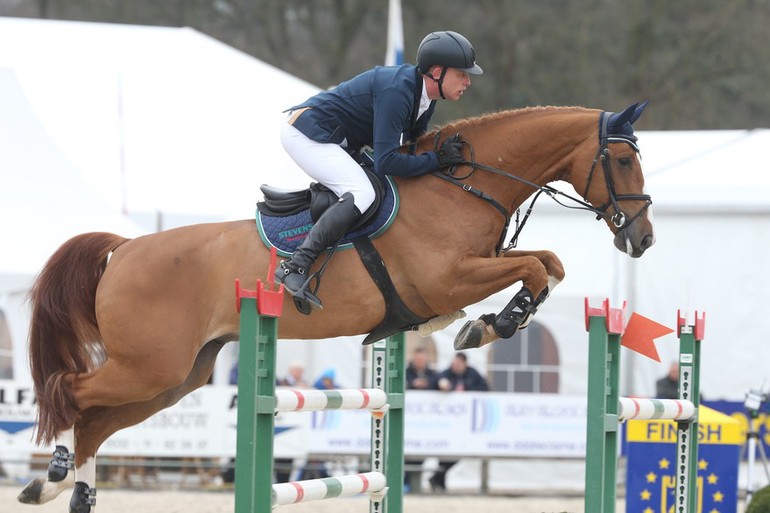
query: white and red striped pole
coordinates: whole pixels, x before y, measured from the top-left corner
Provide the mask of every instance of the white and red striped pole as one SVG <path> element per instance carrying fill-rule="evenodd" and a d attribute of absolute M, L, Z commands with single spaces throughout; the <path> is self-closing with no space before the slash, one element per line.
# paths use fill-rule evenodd
<path fill-rule="evenodd" d="M 669 420 L 684 421 L 692 419 L 695 416 L 696 410 L 694 403 L 688 400 L 668 399 L 655 399 L 639 398 L 619 397 L 619 404 L 618 421 L 633 420 Z"/>
<path fill-rule="evenodd" d="M 272 485 L 272 507 L 283 505 L 357 495 L 365 493 L 374 493 L 383 491 L 386 487 L 386 476 L 380 472 L 370 472 L 358 474 L 276 484 Z"/>
<path fill-rule="evenodd" d="M 374 410 L 382 408 L 388 401 L 387 393 L 383 390 L 374 388 L 366 389 L 356 389 L 321 390 L 307 389 L 276 389 L 276 411 L 286 412 L 291 411 L 355 410 L 369 409 Z"/>

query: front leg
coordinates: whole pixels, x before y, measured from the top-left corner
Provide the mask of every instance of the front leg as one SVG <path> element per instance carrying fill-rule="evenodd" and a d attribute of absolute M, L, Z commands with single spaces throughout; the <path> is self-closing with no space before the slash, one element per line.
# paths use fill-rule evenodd
<path fill-rule="evenodd" d="M 533 257 L 539 260 L 545 269 L 548 279 L 548 288 L 552 291 L 554 287 L 560 283 L 565 278 L 565 273 L 562 262 L 553 252 L 545 250 L 534 251 L 510 250 L 503 254 L 503 258 L 510 258 Z"/>
<path fill-rule="evenodd" d="M 522 288 L 499 314 L 486 314 L 474 321 L 467 322 L 456 336 L 454 345 L 456 350 L 480 347 L 501 338 L 509 338 L 514 335 L 517 330 L 526 328 L 534 315 L 556 285 L 561 282 L 565 275 L 562 264 L 556 255 L 549 251 L 525 251 L 511 250 L 502 255 L 506 258 L 520 259 L 535 258 L 541 263 L 547 277 L 547 284 L 535 297 L 525 282 Z"/>
<path fill-rule="evenodd" d="M 506 339 L 512 337 L 525 321 L 528 323 L 535 311 L 535 301 L 531 292 L 528 288 L 522 287 L 500 313 L 482 315 L 479 319 L 467 322 L 456 336 L 454 343 L 455 351 L 480 347 L 499 339 Z M 546 286 L 538 297 L 540 299 L 549 292 Z"/>
<path fill-rule="evenodd" d="M 534 256 L 544 265 L 548 278 L 548 285 L 535 299 L 528 315 L 519 325 L 518 329 L 523 329 L 527 327 L 540 306 L 549 296 L 554 289 L 565 277 L 565 273 L 562 262 L 553 252 L 545 250 L 535 251 L 531 251 L 509 250 L 502 256 L 515 258 L 522 256 Z"/>

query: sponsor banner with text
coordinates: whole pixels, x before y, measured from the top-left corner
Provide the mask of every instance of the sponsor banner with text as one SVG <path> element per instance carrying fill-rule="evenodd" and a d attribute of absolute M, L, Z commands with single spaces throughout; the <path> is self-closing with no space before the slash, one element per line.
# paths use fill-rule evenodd
<path fill-rule="evenodd" d="M 586 407 L 584 397 L 538 394 L 479 393 L 474 392 L 454 393 L 410 391 L 406 394 L 405 417 L 405 454 L 419 456 L 531 457 L 583 457 L 585 453 L 585 429 Z M 172 407 L 162 411 L 140 424 L 116 433 L 102 447 L 99 454 L 107 456 L 231 457 L 235 454 L 237 390 L 235 386 L 206 386 L 188 395 Z M 360 411 L 325 411 L 305 413 L 282 413 L 276 416 L 275 451 L 276 457 L 299 457 L 309 454 L 365 454 L 369 452 L 371 414 Z M 33 439 L 35 412 L 34 396 L 30 386 L 20 386 L 11 381 L 0 380 L 0 448 L 13 448 L 15 454 L 48 452 L 50 448 L 36 448 Z"/>

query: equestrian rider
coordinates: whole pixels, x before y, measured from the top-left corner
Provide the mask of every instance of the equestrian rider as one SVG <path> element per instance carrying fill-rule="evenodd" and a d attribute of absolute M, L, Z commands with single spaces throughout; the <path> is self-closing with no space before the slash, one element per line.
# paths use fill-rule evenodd
<path fill-rule="evenodd" d="M 282 144 L 290 156 L 309 176 L 334 192 L 340 199 L 323 213 L 289 260 L 282 261 L 275 274 L 276 283 L 283 283 L 286 290 L 296 298 L 307 300 L 313 307 L 320 308 L 322 303 L 306 288 L 309 270 L 321 252 L 338 241 L 375 201 L 375 191 L 362 168 L 351 155 L 367 145 L 373 149 L 374 171 L 380 177 L 387 175 L 414 177 L 463 162 L 461 142 L 454 140 L 447 140 L 439 150 L 414 155 L 397 151 L 403 142 L 412 142 L 425 133 L 438 98 L 458 101 L 470 84 L 470 74 L 479 75 L 484 72 L 475 62 L 475 52 L 472 45 L 464 36 L 450 30 L 429 33 L 418 46 L 417 65 L 379 66 L 362 73 L 332 89 L 320 92 L 303 103 L 291 108 L 288 121 L 281 129 Z"/>

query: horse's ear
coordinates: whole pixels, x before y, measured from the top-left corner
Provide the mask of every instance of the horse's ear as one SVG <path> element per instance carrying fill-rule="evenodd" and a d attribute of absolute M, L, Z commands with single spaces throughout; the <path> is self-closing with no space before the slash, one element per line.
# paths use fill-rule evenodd
<path fill-rule="evenodd" d="M 645 100 L 644 102 L 632 104 L 620 113 L 611 113 L 608 122 L 608 132 L 612 134 L 626 134 L 630 135 L 634 132 L 631 126 L 639 118 L 649 102 L 649 100 Z"/>
<path fill-rule="evenodd" d="M 649 103 L 649 99 L 641 103 L 636 105 L 632 114 L 628 121 L 632 124 L 637 121 Z"/>
<path fill-rule="evenodd" d="M 608 127 L 611 134 L 616 130 L 618 130 L 626 123 L 630 121 L 636 110 L 639 104 L 635 103 L 626 108 L 623 112 L 619 113 L 612 113 L 609 118 L 608 123 Z"/>

